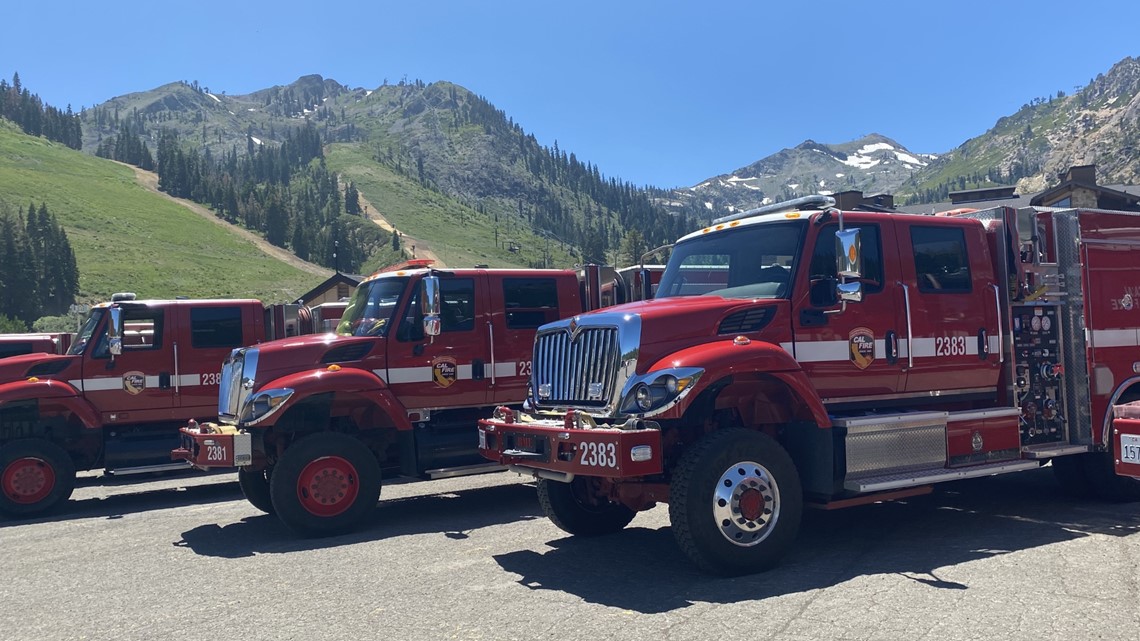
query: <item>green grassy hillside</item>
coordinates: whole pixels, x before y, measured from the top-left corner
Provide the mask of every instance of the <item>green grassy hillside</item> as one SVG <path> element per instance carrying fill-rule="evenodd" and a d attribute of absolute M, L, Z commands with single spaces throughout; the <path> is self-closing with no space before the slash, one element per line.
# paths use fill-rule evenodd
<path fill-rule="evenodd" d="M 115 291 L 134 291 L 141 297 L 256 297 L 271 303 L 294 299 L 323 280 L 269 256 L 232 232 L 139 185 L 130 167 L 83 154 L 47 140 L 24 135 L 8 122 L 0 120 L 0 205 L 10 211 L 25 211 L 30 203 L 45 203 L 66 230 L 77 259 L 80 275 L 80 298 L 86 301 L 104 300 Z"/>
<path fill-rule="evenodd" d="M 497 224 L 493 214 L 481 213 L 438 192 L 423 187 L 416 181 L 399 174 L 372 159 L 366 147 L 358 144 L 338 143 L 326 147 L 326 161 L 330 169 L 341 174 L 344 181 L 352 181 L 364 197 L 398 230 L 413 237 L 430 240 L 431 249 L 450 267 L 469 267 L 479 263 L 494 267 L 510 267 L 543 265 L 544 252 L 548 252 L 548 265 L 552 267 L 568 267 L 577 261 L 555 240 L 548 241 L 535 235 L 514 217 L 502 216 Z M 517 244 L 518 251 L 509 252 L 510 240 Z"/>

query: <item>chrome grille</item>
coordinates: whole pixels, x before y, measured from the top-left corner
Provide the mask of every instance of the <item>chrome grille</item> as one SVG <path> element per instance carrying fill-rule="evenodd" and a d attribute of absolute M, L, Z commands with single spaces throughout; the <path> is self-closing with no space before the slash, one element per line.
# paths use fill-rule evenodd
<path fill-rule="evenodd" d="M 242 408 L 252 390 L 243 385 L 246 379 L 253 380 L 256 374 L 257 354 L 257 349 L 238 348 L 232 351 L 230 355 L 222 364 L 218 406 L 219 418 L 229 423 L 236 422 Z"/>
<path fill-rule="evenodd" d="M 621 359 L 618 328 L 614 327 L 579 327 L 575 333 L 561 329 L 539 335 L 536 339 L 533 362 L 533 393 L 540 406 L 572 405 L 582 407 L 604 407 L 614 395 Z"/>

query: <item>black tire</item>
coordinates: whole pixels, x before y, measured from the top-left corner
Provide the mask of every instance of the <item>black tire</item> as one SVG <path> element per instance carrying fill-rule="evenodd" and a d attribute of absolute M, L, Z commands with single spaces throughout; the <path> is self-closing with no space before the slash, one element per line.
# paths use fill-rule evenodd
<path fill-rule="evenodd" d="M 701 570 L 726 576 L 735 576 L 762 571 L 775 565 L 794 541 L 799 528 L 803 509 L 802 486 L 793 461 L 778 443 L 764 434 L 740 428 L 715 431 L 704 437 L 686 452 L 676 466 L 671 480 L 669 512 L 673 533 L 679 547 Z"/>
<path fill-rule="evenodd" d="M 1083 460 L 1085 473 L 1089 479 L 1093 491 L 1103 499 L 1115 502 L 1133 502 L 1140 501 L 1140 479 L 1116 475 L 1115 470 L 1115 446 L 1117 438 L 1114 429 L 1110 428 L 1108 452 L 1095 452 L 1079 456 Z"/>
<path fill-rule="evenodd" d="M 271 502 L 276 514 L 291 530 L 305 537 L 331 536 L 349 531 L 374 513 L 381 489 L 381 472 L 377 459 L 359 439 L 341 433 L 319 433 L 303 437 L 287 448 L 274 467 L 269 483 Z"/>
<path fill-rule="evenodd" d="M 250 470 L 243 468 L 238 468 L 238 482 L 244 496 L 253 507 L 268 514 L 275 514 L 270 493 L 269 476 L 269 470 Z"/>
<path fill-rule="evenodd" d="M 70 497 L 74 489 L 76 472 L 73 460 L 60 446 L 43 439 L 21 439 L 0 446 L 0 512 L 11 517 L 25 517 L 45 513 L 58 507 Z"/>
<path fill-rule="evenodd" d="M 636 515 L 635 511 L 624 505 L 610 502 L 606 499 L 597 497 L 591 490 L 591 478 L 577 477 L 570 484 L 541 478 L 536 485 L 539 502 L 545 514 L 557 527 L 573 535 L 588 537 L 607 534 L 619 531 L 627 526 Z"/>
<path fill-rule="evenodd" d="M 1050 464 L 1055 478 L 1061 489 L 1062 493 L 1070 497 L 1083 499 L 1092 497 L 1096 495 L 1095 489 L 1086 469 L 1085 455 L 1071 455 L 1052 459 Z"/>

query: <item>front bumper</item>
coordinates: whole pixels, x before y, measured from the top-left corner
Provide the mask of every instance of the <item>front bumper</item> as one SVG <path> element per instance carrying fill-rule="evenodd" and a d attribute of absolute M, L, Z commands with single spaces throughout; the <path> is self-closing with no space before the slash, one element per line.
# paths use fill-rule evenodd
<path fill-rule="evenodd" d="M 241 431 L 234 426 L 212 423 L 193 423 L 180 429 L 180 447 L 171 451 L 171 460 L 184 460 L 196 468 L 205 470 L 213 468 L 228 468 L 251 465 L 252 461 L 252 437 L 250 433 Z"/>
<path fill-rule="evenodd" d="M 538 476 L 568 481 L 577 475 L 622 479 L 655 475 L 663 472 L 663 459 L 661 431 L 654 422 L 644 421 L 642 426 L 632 429 L 596 425 L 571 411 L 559 419 L 530 419 L 517 416 L 511 411 L 501 407 L 496 413 L 497 418 L 480 420 L 478 425 L 479 451 L 485 458 L 520 471 L 530 471 Z"/>
<path fill-rule="evenodd" d="M 1113 446 L 1115 470 L 1118 475 L 1140 478 L 1140 417 L 1136 418 L 1116 418 L 1113 422 Z"/>

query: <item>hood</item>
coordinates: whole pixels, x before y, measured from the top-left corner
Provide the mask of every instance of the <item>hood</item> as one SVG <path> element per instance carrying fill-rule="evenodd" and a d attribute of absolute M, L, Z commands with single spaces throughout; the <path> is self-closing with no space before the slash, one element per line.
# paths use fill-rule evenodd
<path fill-rule="evenodd" d="M 376 337 L 355 337 L 341 336 L 331 333 L 297 336 L 265 342 L 254 346 L 258 351 L 258 380 L 263 382 L 288 374 L 335 363 L 340 364 L 359 361 L 365 358 L 374 351 L 383 356 L 384 351 L 382 347 L 384 340 Z"/>
<path fill-rule="evenodd" d="M 12 382 L 34 376 L 41 378 L 65 378 L 63 374 L 73 362 L 82 357 L 76 356 L 50 354 L 42 353 L 32 353 L 0 359 L 0 384 Z"/>
<path fill-rule="evenodd" d="M 631 303 L 601 310 L 601 312 L 635 314 L 640 317 L 640 340 L 637 372 L 643 373 L 660 359 L 681 349 L 720 338 L 730 339 L 738 335 L 746 335 L 754 339 L 778 341 L 782 339 L 778 334 L 785 329 L 786 320 L 775 321 L 790 303 L 783 299 L 739 299 L 714 296 L 688 296 Z"/>

